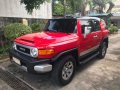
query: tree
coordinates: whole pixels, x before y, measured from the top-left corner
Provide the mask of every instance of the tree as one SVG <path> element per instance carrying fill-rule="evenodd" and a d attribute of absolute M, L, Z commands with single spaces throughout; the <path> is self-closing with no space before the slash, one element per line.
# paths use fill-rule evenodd
<path fill-rule="evenodd" d="M 66 14 L 73 14 L 74 12 L 74 0 L 57 0 L 59 3 L 57 4 L 56 5 L 55 0 L 53 0 L 53 8 L 54 6 L 53 11 L 53 15 L 54 13 L 56 8 L 57 10 L 58 6 L 60 8 L 60 3 L 61 5 L 62 6 L 63 6 L 63 8 L 61 7 L 62 10 L 59 10 L 62 11 L 63 11 L 64 16 L 66 16 Z M 60 11 L 58 11 L 56 10 L 58 13 Z"/>
<path fill-rule="evenodd" d="M 86 15 L 86 11 L 85 11 L 88 4 L 90 6 L 90 10 L 92 10 L 96 7 L 99 7 L 99 13 L 103 13 L 103 9 L 105 8 L 107 3 L 109 3 L 109 10 L 108 8 L 107 13 L 110 13 L 112 9 L 114 6 L 113 2 L 110 0 L 57 0 L 57 1 L 61 2 L 58 7 L 56 6 L 55 5 L 56 9 L 56 10 L 55 12 L 60 13 L 63 11 L 65 16 L 66 14 L 67 13 L 65 12 L 70 11 L 68 12 L 73 14 L 77 12 L 81 13 L 82 16 Z M 42 4 L 47 1 L 50 1 L 48 0 L 21 0 L 21 3 L 25 4 L 25 9 L 26 7 L 27 12 L 31 14 L 33 11 L 33 9 L 39 9 L 41 4 Z M 54 3 L 56 0 L 52 0 L 53 8 L 52 8 L 54 12 L 54 4 Z M 56 11 L 58 10 L 59 10 L 61 11 Z M 63 9 L 62 7 L 63 5 Z"/>
<path fill-rule="evenodd" d="M 25 4 L 25 9 L 26 7 L 27 12 L 31 14 L 33 11 L 33 9 L 39 9 L 41 4 L 42 4 L 47 1 L 49 0 L 21 0 L 21 3 L 24 4 Z"/>
<path fill-rule="evenodd" d="M 96 6 L 99 6 L 99 13 L 103 13 L 103 9 L 107 8 L 106 7 L 107 2 L 109 5 L 109 7 L 106 13 L 110 13 L 113 7 L 114 7 L 114 2 L 113 4 L 112 0 L 93 0 L 94 8 L 93 6 L 93 10 Z"/>
<path fill-rule="evenodd" d="M 66 9 L 70 8 L 69 9 L 71 8 L 72 14 L 77 13 L 75 12 L 79 12 L 80 13 L 81 11 L 81 15 L 84 16 L 85 15 L 85 11 L 87 4 L 89 0 L 58 0 L 61 1 L 64 7 L 64 13 L 65 15 L 67 11 L 70 11 Z"/>
<path fill-rule="evenodd" d="M 85 16 L 86 14 L 85 10 L 87 6 L 88 2 L 88 0 L 82 0 L 80 7 L 81 9 L 81 16 Z"/>
<path fill-rule="evenodd" d="M 74 7 L 75 5 L 74 9 L 76 9 L 73 11 L 81 13 L 81 16 L 85 16 L 86 14 L 86 10 L 85 12 L 87 5 L 90 4 L 88 3 L 92 1 L 90 0 L 75 0 L 74 3 Z"/>
<path fill-rule="evenodd" d="M 114 8 L 114 3 L 111 1 L 107 2 L 109 3 L 109 10 L 108 8 L 107 13 L 111 13 L 113 6 Z"/>
<path fill-rule="evenodd" d="M 54 3 L 53 11 L 53 15 L 64 15 L 64 7 L 61 3 L 60 1 L 59 3 L 55 4 Z"/>
<path fill-rule="evenodd" d="M 87 5 L 87 1 L 89 0 L 59 0 L 57 1 L 61 1 L 61 3 L 64 7 L 64 15 L 66 15 L 66 11 L 68 11 L 74 13 L 77 11 L 81 12 L 79 11 L 81 11 L 82 15 L 85 15 L 85 9 Z M 24 4 L 25 4 L 25 9 L 26 7 L 27 12 L 31 14 L 33 11 L 33 9 L 39 9 L 41 4 L 42 4 L 47 1 L 50 1 L 48 0 L 21 0 L 21 3 Z M 52 0 L 53 5 L 54 5 L 54 1 L 56 0 Z M 66 6 L 67 4 L 67 8 Z"/>

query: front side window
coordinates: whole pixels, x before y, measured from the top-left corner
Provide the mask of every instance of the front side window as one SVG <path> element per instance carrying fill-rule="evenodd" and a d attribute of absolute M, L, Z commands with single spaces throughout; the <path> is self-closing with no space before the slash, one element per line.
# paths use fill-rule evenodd
<path fill-rule="evenodd" d="M 77 20 L 75 19 L 50 19 L 47 24 L 45 28 L 45 31 L 56 32 L 69 33 L 73 33 L 75 29 L 76 23 Z"/>
<path fill-rule="evenodd" d="M 85 27 L 90 27 L 92 31 L 93 26 L 92 28 L 93 24 L 92 21 L 87 19 L 82 19 L 80 20 L 81 24 L 82 32 L 84 35 Z"/>

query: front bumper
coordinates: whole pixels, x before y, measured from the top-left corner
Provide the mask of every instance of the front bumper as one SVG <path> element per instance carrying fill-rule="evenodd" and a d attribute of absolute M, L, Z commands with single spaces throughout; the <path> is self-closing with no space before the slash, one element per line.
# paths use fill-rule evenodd
<path fill-rule="evenodd" d="M 50 59 L 39 59 L 28 56 L 18 52 L 12 49 L 11 49 L 9 53 L 10 59 L 10 60 L 24 70 L 29 72 L 32 73 L 44 73 L 52 71 L 52 64 L 50 63 Z M 19 64 L 14 61 L 13 62 L 13 58 L 19 61 Z"/>

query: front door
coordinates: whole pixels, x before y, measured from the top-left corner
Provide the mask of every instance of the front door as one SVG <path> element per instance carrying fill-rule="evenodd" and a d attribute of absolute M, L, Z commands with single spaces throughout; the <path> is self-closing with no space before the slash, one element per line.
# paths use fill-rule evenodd
<path fill-rule="evenodd" d="M 86 54 L 90 53 L 92 50 L 93 52 L 93 50 L 95 47 L 96 40 L 94 38 L 94 33 L 92 32 L 93 28 L 92 24 L 93 26 L 92 20 L 84 19 L 86 20 L 82 19 L 80 20 L 81 26 L 81 32 L 80 41 L 79 54 L 80 52 L 79 56 L 84 56 Z M 85 27 L 91 27 L 91 32 L 89 34 L 85 35 Z"/>

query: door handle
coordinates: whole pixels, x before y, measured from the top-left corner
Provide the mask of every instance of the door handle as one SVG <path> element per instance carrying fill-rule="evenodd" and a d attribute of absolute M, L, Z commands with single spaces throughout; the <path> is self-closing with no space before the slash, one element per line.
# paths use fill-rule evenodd
<path fill-rule="evenodd" d="M 99 36 L 96 35 L 92 37 L 96 38 Z"/>

